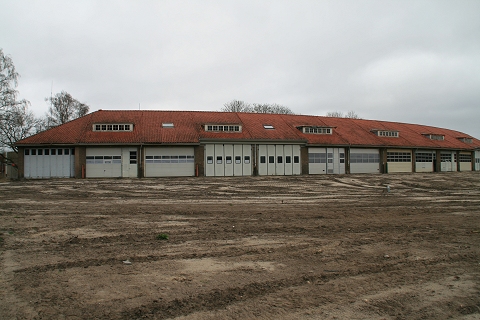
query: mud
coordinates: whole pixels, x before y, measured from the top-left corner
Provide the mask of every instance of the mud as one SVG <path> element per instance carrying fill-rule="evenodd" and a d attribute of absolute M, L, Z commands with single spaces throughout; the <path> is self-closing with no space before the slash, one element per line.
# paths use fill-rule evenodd
<path fill-rule="evenodd" d="M 325 176 L 82 180 L 0 181 L 0 236 L 1 284 L 0 319 L 480 319 L 480 172 L 465 173 Z M 159 239 L 160 234 L 168 235 L 168 239 Z"/>

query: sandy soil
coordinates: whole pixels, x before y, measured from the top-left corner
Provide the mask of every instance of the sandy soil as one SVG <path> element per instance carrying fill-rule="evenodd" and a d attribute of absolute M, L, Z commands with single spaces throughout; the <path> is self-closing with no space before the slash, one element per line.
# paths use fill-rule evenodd
<path fill-rule="evenodd" d="M 0 182 L 0 244 L 1 274 L 0 319 L 379 319 L 480 319 L 480 173 L 274 177 L 101 180 L 60 180 Z M 157 238 L 159 234 L 169 235 L 167 240 Z M 386 185 L 390 185 L 390 193 L 385 192 Z"/>

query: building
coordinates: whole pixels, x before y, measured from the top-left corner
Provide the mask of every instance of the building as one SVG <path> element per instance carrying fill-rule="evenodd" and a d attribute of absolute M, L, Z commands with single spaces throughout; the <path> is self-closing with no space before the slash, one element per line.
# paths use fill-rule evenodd
<path fill-rule="evenodd" d="M 87 178 L 120 177 L 213 176 L 282 175 L 367 173 L 466 171 L 480 170 L 480 140 L 461 132 L 421 125 L 369 120 L 298 115 L 183 111 L 105 111 L 101 110 L 17 142 L 19 150 L 18 169 L 20 178 L 47 178 L 64 177 Z"/>

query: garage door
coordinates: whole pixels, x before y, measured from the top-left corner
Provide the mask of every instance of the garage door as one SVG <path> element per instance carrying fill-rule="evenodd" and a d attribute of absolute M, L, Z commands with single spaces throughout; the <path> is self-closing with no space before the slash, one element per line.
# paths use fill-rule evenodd
<path fill-rule="evenodd" d="M 147 147 L 145 150 L 145 177 L 156 177 L 179 176 L 194 176 L 195 174 L 194 147 Z"/>
<path fill-rule="evenodd" d="M 300 157 L 300 145 L 258 145 L 258 156 L 257 160 L 258 174 L 261 175 L 297 175 L 301 174 Z"/>
<path fill-rule="evenodd" d="M 460 152 L 459 157 L 460 167 L 460 171 L 471 171 L 472 169 L 472 154 L 468 152 Z"/>
<path fill-rule="evenodd" d="M 350 151 L 350 173 L 380 173 L 380 160 L 379 149 L 369 149 L 352 148 Z"/>
<path fill-rule="evenodd" d="M 387 152 L 387 167 L 388 173 L 412 172 L 412 154 L 410 150 L 390 149 Z"/>
<path fill-rule="evenodd" d="M 205 147 L 205 172 L 206 176 L 248 176 L 252 175 L 252 148 L 250 144 L 207 144 Z"/>
<path fill-rule="evenodd" d="M 480 171 L 480 151 L 475 151 L 475 171 Z"/>
<path fill-rule="evenodd" d="M 454 151 L 442 151 L 441 154 L 441 170 L 442 172 L 446 172 L 457 171 L 457 165 L 456 152 Z"/>
<path fill-rule="evenodd" d="M 319 148 L 313 147 L 308 149 L 309 161 L 309 174 L 345 174 L 345 155 L 344 148 Z"/>
<path fill-rule="evenodd" d="M 63 178 L 74 177 L 74 148 L 29 148 L 24 150 L 24 178 Z"/>
<path fill-rule="evenodd" d="M 122 148 L 86 148 L 86 178 L 101 178 L 118 177 L 122 177 Z"/>
<path fill-rule="evenodd" d="M 436 154 L 434 151 L 423 150 L 419 150 L 415 152 L 415 172 L 432 172 L 435 170 L 434 165 Z"/>

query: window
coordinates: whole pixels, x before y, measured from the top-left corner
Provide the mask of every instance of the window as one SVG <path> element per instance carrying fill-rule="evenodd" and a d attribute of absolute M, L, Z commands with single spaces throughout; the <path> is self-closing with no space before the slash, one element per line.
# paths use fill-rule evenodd
<path fill-rule="evenodd" d="M 411 162 L 411 154 L 408 152 L 387 152 L 387 162 Z"/>
<path fill-rule="evenodd" d="M 50 154 L 50 149 L 45 149 L 44 151 L 44 155 L 46 155 L 46 156 Z"/>
<path fill-rule="evenodd" d="M 269 156 L 269 160 L 268 158 L 269 163 L 274 163 L 275 159 L 275 157 L 273 156 Z"/>
<path fill-rule="evenodd" d="M 286 156 L 285 159 L 285 163 L 291 163 L 291 156 Z"/>
<path fill-rule="evenodd" d="M 213 164 L 213 156 L 207 156 L 207 164 Z"/>
<path fill-rule="evenodd" d="M 134 126 L 130 124 L 94 124 L 93 127 L 93 131 L 131 131 L 131 128 Z"/>
<path fill-rule="evenodd" d="M 399 133 L 398 131 L 388 130 L 372 130 L 377 136 L 384 137 L 399 137 Z"/>
<path fill-rule="evenodd" d="M 294 156 L 294 163 L 299 163 L 299 156 Z"/>
<path fill-rule="evenodd" d="M 244 162 L 245 164 L 249 164 L 250 162 L 250 156 L 245 156 L 244 158 Z"/>
<path fill-rule="evenodd" d="M 264 129 L 270 130 L 275 129 L 273 125 L 264 124 L 264 126 L 263 124 Z"/>
<path fill-rule="evenodd" d="M 31 155 L 36 155 L 36 149 L 32 149 L 31 151 Z"/>
<path fill-rule="evenodd" d="M 29 149 L 25 149 L 24 151 L 24 155 L 30 155 L 30 150 Z"/>
<path fill-rule="evenodd" d="M 137 151 L 130 151 L 130 164 L 137 164 Z"/>
<path fill-rule="evenodd" d="M 174 124 L 172 123 L 162 123 L 162 127 L 165 128 L 174 128 Z"/>
<path fill-rule="evenodd" d="M 452 155 L 450 154 L 443 154 L 442 152 L 441 157 L 441 162 L 451 162 L 452 160 Z"/>
<path fill-rule="evenodd" d="M 430 163 L 433 162 L 433 154 L 431 153 L 422 153 L 418 152 L 416 153 L 415 154 L 415 161 L 418 162 Z"/>
<path fill-rule="evenodd" d="M 67 149 L 64 149 L 64 155 L 69 155 L 69 151 L 71 150 Z"/>
<path fill-rule="evenodd" d="M 332 128 L 328 127 L 313 127 L 307 126 L 309 127 L 303 127 L 303 131 L 304 133 L 317 134 L 332 134 Z"/>
<path fill-rule="evenodd" d="M 283 163 L 283 157 L 281 156 L 277 156 L 277 163 Z"/>
<path fill-rule="evenodd" d="M 260 156 L 260 163 L 266 163 L 266 156 Z"/>
<path fill-rule="evenodd" d="M 438 140 L 443 141 L 444 139 L 444 135 L 436 134 L 424 134 L 425 137 L 430 139 L 433 140 Z"/>
<path fill-rule="evenodd" d="M 473 139 L 472 138 L 462 137 L 463 138 L 458 138 L 459 140 L 465 143 L 471 144 L 473 143 Z"/>
<path fill-rule="evenodd" d="M 43 155 L 43 149 L 38 149 L 38 155 Z"/>
<path fill-rule="evenodd" d="M 241 156 L 235 156 L 235 163 L 237 164 L 241 164 Z"/>
<path fill-rule="evenodd" d="M 222 164 L 222 156 L 217 156 L 216 161 L 217 164 Z"/>
<path fill-rule="evenodd" d="M 56 155 L 56 149 L 51 149 L 51 155 Z"/>
<path fill-rule="evenodd" d="M 232 156 L 226 156 L 225 162 L 227 163 L 225 164 L 231 164 L 232 162 Z"/>
<path fill-rule="evenodd" d="M 58 150 L 57 155 L 63 155 L 63 149 L 58 149 L 57 152 Z"/>
<path fill-rule="evenodd" d="M 472 162 L 472 158 L 470 154 L 460 154 L 459 157 L 459 162 Z"/>
<path fill-rule="evenodd" d="M 380 161 L 380 157 L 378 153 L 351 153 L 350 156 L 350 163 L 379 163 Z"/>
<path fill-rule="evenodd" d="M 327 158 L 325 153 L 310 153 L 308 154 L 309 158 L 309 163 L 325 163 L 327 162 Z"/>
<path fill-rule="evenodd" d="M 205 131 L 220 132 L 241 132 L 241 126 L 239 125 L 211 125 L 207 124 L 206 126 L 205 124 Z"/>

